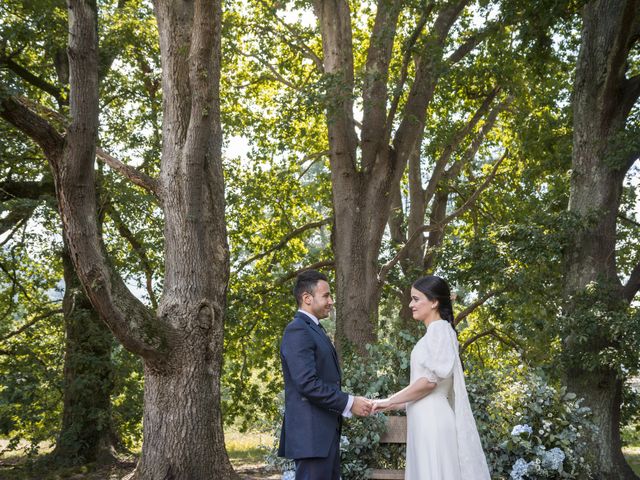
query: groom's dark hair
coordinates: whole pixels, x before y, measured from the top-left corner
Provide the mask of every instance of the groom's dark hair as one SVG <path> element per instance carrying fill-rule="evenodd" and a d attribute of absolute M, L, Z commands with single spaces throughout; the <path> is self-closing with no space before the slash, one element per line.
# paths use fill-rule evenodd
<path fill-rule="evenodd" d="M 293 289 L 293 293 L 298 306 L 300 306 L 302 302 L 302 297 L 304 293 L 314 294 L 313 293 L 319 281 L 324 281 L 328 282 L 327 276 L 316 270 L 305 270 L 297 275 L 295 284 Z"/>

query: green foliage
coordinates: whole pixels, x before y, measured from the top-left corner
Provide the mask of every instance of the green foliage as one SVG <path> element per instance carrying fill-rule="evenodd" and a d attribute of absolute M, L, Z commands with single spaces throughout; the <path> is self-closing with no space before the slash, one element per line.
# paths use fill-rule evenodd
<path fill-rule="evenodd" d="M 546 0 L 540 3 L 480 0 L 465 10 L 444 47 L 448 55 L 480 27 L 496 21 L 485 40 L 439 81 L 426 118 L 421 167 L 425 183 L 437 159 L 493 88 L 500 88 L 497 101 L 513 97 L 472 160 L 454 177 L 441 184 L 451 190 L 448 213 L 462 207 L 480 185 L 500 152 L 509 151 L 494 180 L 473 206 L 446 227 L 444 244 L 436 251 L 436 271 L 452 281 L 459 296 L 457 313 L 489 293 L 496 292 L 461 323 L 460 343 L 483 334 L 463 352 L 473 367 L 469 388 L 476 412 L 494 412 L 479 424 L 486 440 L 497 423 L 495 439 L 508 444 L 491 461 L 507 474 L 517 454 L 535 454 L 509 436 L 515 421 L 508 404 L 532 425 L 542 421 L 531 405 L 500 387 L 516 377 L 546 399 L 556 422 L 559 339 L 567 336 L 576 348 L 566 352 L 576 364 L 611 368 L 625 378 L 638 372 L 638 315 L 635 309 L 608 302 L 610 291 L 599 286 L 575 296 L 573 310 L 557 321 L 563 284 L 562 259 L 570 238 L 581 226 L 564 213 L 568 204 L 572 134 L 570 92 L 579 35 L 578 10 L 583 2 Z M 313 263 L 332 260 L 330 222 L 289 237 L 289 232 L 332 215 L 330 171 L 327 159 L 326 90 L 331 79 L 322 74 L 322 44 L 316 21 L 306 1 L 271 3 L 251 0 L 225 3 L 221 96 L 227 156 L 225 163 L 227 210 L 232 267 L 226 316 L 223 403 L 225 422 L 245 428 L 267 428 L 278 416 L 277 396 L 282 387 L 278 350 L 281 332 L 295 310 L 290 290 L 292 273 Z M 124 2 L 100 1 L 101 87 L 100 146 L 149 175 L 158 174 L 161 145 L 162 99 L 157 31 L 150 3 L 139 0 Z M 1 219 L 17 212 L 35 212 L 28 222 L 15 224 L 2 238 L 0 285 L 0 338 L 59 307 L 62 274 L 56 250 L 60 248 L 60 225 L 52 198 L 10 198 L 0 204 Z M 32 443 L 54 439 L 60 419 L 62 394 L 63 335 L 61 315 L 52 314 L 20 334 L 0 343 L 0 432 Z M 163 221 L 154 198 L 104 166 L 99 167 L 101 218 L 106 248 L 129 286 L 153 308 L 162 289 L 163 265 Z M 67 11 L 60 0 L 8 1 L 0 6 L 0 53 L 31 70 L 66 96 L 65 78 L 56 71 L 56 54 L 67 47 Z M 405 289 L 412 275 L 398 267 L 389 274 L 380 305 L 379 344 L 368 348 L 373 362 L 361 362 L 353 353 L 345 352 L 345 387 L 361 395 L 384 396 L 407 384 L 408 355 L 415 336 L 397 331 L 398 291 Z M 142 371 L 141 362 L 117 346 L 112 355 L 114 372 L 113 417 L 125 446 L 133 448 L 141 443 Z M 371 460 L 383 465 L 402 464 L 402 451 L 374 446 L 382 424 L 381 417 L 345 422 L 344 466 L 347 478 L 359 478 Z M 38 148 L 1 123 L 0 171 L 3 180 L 49 180 L 46 162 Z M 633 182 L 626 182 L 623 197 L 616 262 L 624 279 L 638 262 L 637 188 Z M 362 110 L 361 97 L 367 51 L 375 9 L 373 2 L 352 2 L 356 113 Z M 424 9 L 424 2 L 403 2 L 389 75 L 389 100 L 401 75 L 404 47 Z M 20 94 L 66 115 L 66 107 L 6 67 L 0 70 L 0 91 Z M 619 166 L 637 144 L 635 112 L 624 131 L 614 139 L 611 167 Z M 522 361 L 539 366 L 548 376 L 549 388 L 538 378 L 508 372 Z M 451 163 L 461 161 L 483 126 L 483 121 L 452 155 Z M 626 394 L 622 423 L 634 426 L 637 398 Z M 383 264 L 395 255 L 398 246 L 385 236 L 379 262 Z M 410 52 L 414 59 L 433 28 L 430 22 Z M 398 92 L 402 109 L 412 83 L 410 79 Z M 236 146 L 249 143 L 246 157 L 236 159 Z M 405 209 L 409 205 L 406 178 L 401 187 Z M 417 61 L 407 65 L 409 79 L 414 77 Z M 542 436 L 539 444 L 551 448 L 554 443 Z M 505 397 L 492 411 L 492 398 Z"/>
<path fill-rule="evenodd" d="M 118 438 L 128 450 L 138 449 L 142 443 L 143 389 L 144 384 L 142 362 L 140 358 L 132 354 L 119 345 L 116 345 L 112 353 L 113 369 L 113 379 L 114 383 L 111 397 L 112 409 L 112 419 Z"/>
<path fill-rule="evenodd" d="M 374 345 L 367 345 L 368 358 L 363 360 L 355 350 L 348 349 L 344 353 L 343 380 L 343 390 L 371 398 L 385 398 L 408 385 L 408 378 L 411 349 L 417 338 L 406 332 L 392 334 L 387 338 Z M 342 463 L 342 477 L 348 480 L 365 479 L 368 468 L 403 468 L 405 451 L 402 445 L 379 445 L 380 437 L 384 430 L 385 415 L 380 414 L 366 418 L 352 417 L 343 424 L 343 438 L 341 451 Z"/>
<path fill-rule="evenodd" d="M 517 471 L 516 462 L 527 462 L 528 476 L 515 478 L 572 478 L 577 479 L 590 478 L 593 455 L 590 441 L 596 431 L 591 419 L 590 409 L 581 405 L 583 401 L 536 369 L 508 367 L 502 370 L 490 370 L 472 369 L 467 379 L 467 387 L 478 427 L 492 472 L 493 478 L 505 478 L 513 471 Z M 549 456 L 552 450 L 564 459 L 552 469 Z"/>
<path fill-rule="evenodd" d="M 278 160 L 264 160 L 245 165 L 234 159 L 225 161 L 225 171 L 227 182 L 227 217 L 232 266 L 226 315 L 225 350 L 225 366 L 223 380 L 223 405 L 227 424 L 237 423 L 240 428 L 266 428 L 265 422 L 270 423 L 277 414 L 274 399 L 283 386 L 280 372 L 279 343 L 285 325 L 290 322 L 295 311 L 295 301 L 291 293 L 290 273 L 328 257 L 329 233 L 327 225 L 300 230 L 299 234 L 287 237 L 292 231 L 321 220 L 330 215 L 327 184 L 323 181 L 326 171 L 319 165 L 317 171 L 307 171 L 303 179 L 301 166 Z"/>
<path fill-rule="evenodd" d="M 622 394 L 623 398 L 623 402 L 621 408 L 621 419 L 620 423 L 622 427 L 621 430 L 622 441 L 624 445 L 636 446 L 640 444 L 640 387 L 637 378 L 629 380 L 625 383 Z"/>
<path fill-rule="evenodd" d="M 51 241 L 47 231 L 32 231 L 29 227 L 29 222 L 25 221 L 8 239 L 0 249 L 0 371 L 0 435 L 9 439 L 9 449 L 17 448 L 19 440 L 24 440 L 28 443 L 22 447 L 34 454 L 39 442 L 54 438 L 59 422 L 62 394 L 63 338 L 64 332 L 60 307 L 61 298 L 58 289 L 61 265 L 57 257 L 39 249 L 46 242 L 51 248 Z M 51 212 L 44 208 L 35 214 L 46 220 Z"/>
<path fill-rule="evenodd" d="M 564 361 L 569 368 L 578 368 L 593 372 L 598 371 L 613 371 L 622 379 L 637 374 L 639 365 L 640 339 L 640 316 L 639 311 L 620 298 L 619 287 L 605 280 L 593 282 L 570 298 L 564 314 L 560 319 L 559 328 L 561 337 L 566 339 L 567 347 L 563 352 Z"/>

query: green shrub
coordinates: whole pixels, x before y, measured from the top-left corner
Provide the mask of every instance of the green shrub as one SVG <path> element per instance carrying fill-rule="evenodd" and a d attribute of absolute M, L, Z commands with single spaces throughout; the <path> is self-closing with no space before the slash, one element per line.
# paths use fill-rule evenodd
<path fill-rule="evenodd" d="M 567 392 L 565 387 L 554 385 L 537 372 L 520 367 L 503 371 L 473 371 L 469 376 L 467 383 L 472 405 L 493 478 L 511 478 L 515 480 L 541 478 L 559 479 L 563 478 L 586 479 L 591 477 L 592 458 L 589 449 L 589 438 L 595 431 L 595 427 L 590 420 L 591 410 L 581 405 L 582 400 L 577 398 L 575 394 Z"/>

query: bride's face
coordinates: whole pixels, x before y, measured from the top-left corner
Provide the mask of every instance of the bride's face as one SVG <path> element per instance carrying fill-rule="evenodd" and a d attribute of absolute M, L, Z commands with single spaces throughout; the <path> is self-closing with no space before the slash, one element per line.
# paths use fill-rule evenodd
<path fill-rule="evenodd" d="M 411 301 L 409 305 L 414 319 L 419 321 L 423 321 L 433 316 L 437 308 L 437 301 L 431 301 L 423 293 L 413 287 L 411 290 Z"/>

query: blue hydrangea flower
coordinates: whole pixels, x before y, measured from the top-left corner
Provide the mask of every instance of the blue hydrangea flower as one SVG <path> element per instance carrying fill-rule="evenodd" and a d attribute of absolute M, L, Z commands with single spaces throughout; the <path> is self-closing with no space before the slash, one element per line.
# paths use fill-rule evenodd
<path fill-rule="evenodd" d="M 525 425 L 515 425 L 511 433 L 512 436 L 517 436 L 521 434 L 522 433 L 526 433 L 531 434 L 533 431 L 531 427 L 527 424 L 523 424 Z"/>
<path fill-rule="evenodd" d="M 526 475 L 528 471 L 528 463 L 524 459 L 520 458 L 513 464 L 510 476 L 512 480 L 522 480 L 524 475 Z"/>
<path fill-rule="evenodd" d="M 561 471 L 563 464 L 563 462 L 566 457 L 563 451 L 560 448 L 557 447 L 545 452 L 541 455 L 543 467 L 552 470 Z"/>
<path fill-rule="evenodd" d="M 290 470 L 283 472 L 282 479 L 283 480 L 295 480 L 295 471 L 291 470 Z"/>

